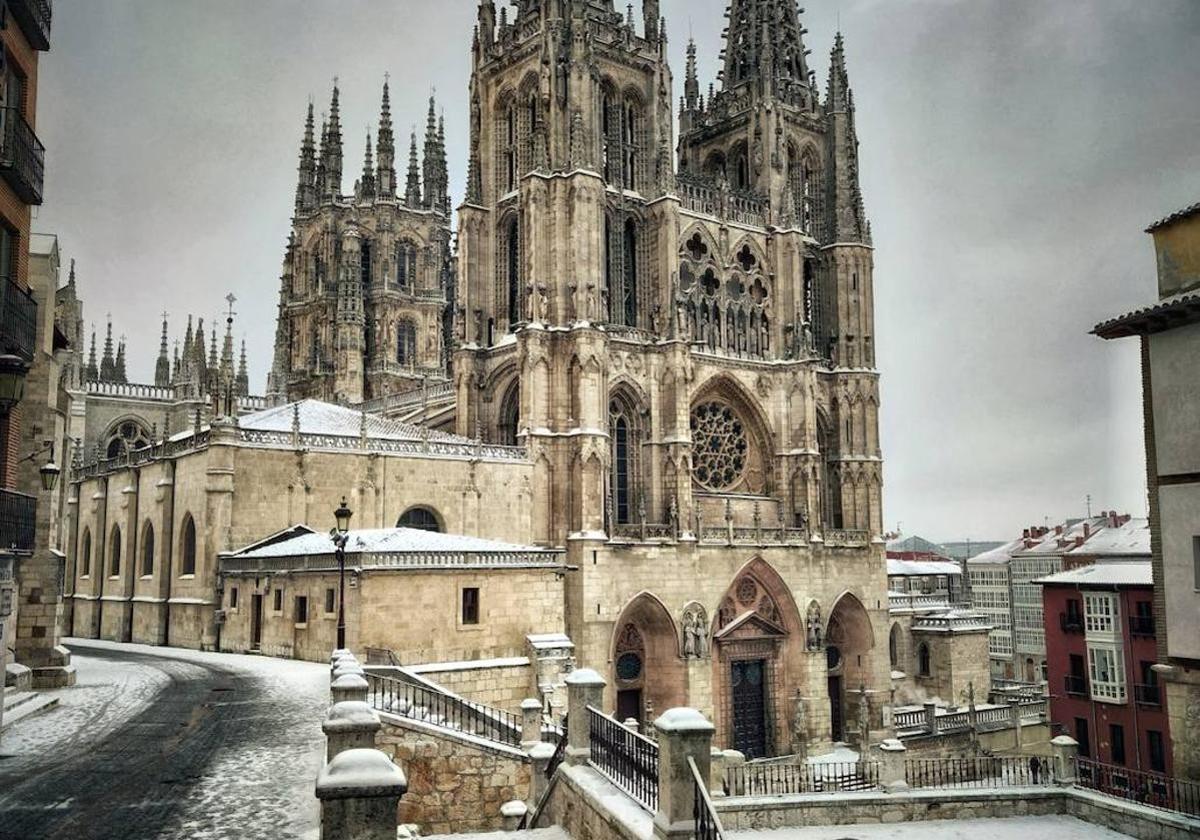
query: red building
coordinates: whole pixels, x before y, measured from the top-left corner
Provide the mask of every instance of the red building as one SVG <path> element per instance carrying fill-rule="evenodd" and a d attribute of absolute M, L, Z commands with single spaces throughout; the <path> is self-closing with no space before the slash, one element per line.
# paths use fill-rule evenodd
<path fill-rule="evenodd" d="M 1151 567 L 1149 561 L 1103 562 L 1042 578 L 1048 677 L 1051 694 L 1051 720 L 1079 742 L 1080 755 L 1108 764 L 1157 773 L 1170 773 L 1172 762 L 1165 694 L 1152 667 L 1157 660 Z"/>

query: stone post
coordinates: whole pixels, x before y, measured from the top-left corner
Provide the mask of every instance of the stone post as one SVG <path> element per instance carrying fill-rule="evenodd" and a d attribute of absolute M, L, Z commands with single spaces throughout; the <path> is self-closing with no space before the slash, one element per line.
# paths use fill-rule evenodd
<path fill-rule="evenodd" d="M 533 746 L 541 741 L 541 728 L 542 720 L 541 713 L 542 707 L 540 701 L 535 698 L 526 698 L 521 704 L 522 721 L 521 738 L 521 748 L 527 751 Z"/>
<path fill-rule="evenodd" d="M 933 735 L 937 734 L 938 729 L 937 720 L 937 708 L 935 703 L 927 701 L 924 704 L 926 730 L 929 734 Z"/>
<path fill-rule="evenodd" d="M 1078 776 L 1076 760 L 1078 756 L 1078 742 L 1068 735 L 1060 735 L 1051 740 L 1054 779 L 1059 785 L 1070 786 L 1076 783 Z"/>
<path fill-rule="evenodd" d="M 378 715 L 367 703 L 359 701 L 343 701 L 332 706 L 322 727 L 327 739 L 327 761 L 331 761 L 337 755 L 349 749 L 370 748 L 375 747 L 375 736 L 382 726 Z"/>
<path fill-rule="evenodd" d="M 535 810 L 549 786 L 549 780 L 547 776 L 549 765 L 556 751 L 554 745 L 544 742 L 539 742 L 527 751 L 531 761 L 529 803 L 530 810 Z"/>
<path fill-rule="evenodd" d="M 708 781 L 709 794 L 713 797 L 725 797 L 724 781 L 726 758 L 726 752 L 713 747 L 710 753 L 710 771 Z"/>
<path fill-rule="evenodd" d="M 565 761 L 571 765 L 586 764 L 590 756 L 590 721 L 588 706 L 599 709 L 602 702 L 605 681 L 595 670 L 584 668 L 572 671 L 565 680 L 568 690 L 568 742 L 565 754 Z"/>
<path fill-rule="evenodd" d="M 658 733 L 659 759 L 658 807 L 653 820 L 654 837 L 675 840 L 691 840 L 695 833 L 695 780 L 688 762 L 689 757 L 694 761 L 702 780 L 709 780 L 711 771 L 711 744 L 715 728 L 698 710 L 682 707 L 667 710 L 652 724 Z"/>
<path fill-rule="evenodd" d="M 878 747 L 881 765 L 879 782 L 886 791 L 891 792 L 900 791 L 908 789 L 905 770 L 906 760 L 906 747 L 899 739 L 886 739 Z"/>
<path fill-rule="evenodd" d="M 1020 703 L 1019 699 L 1009 699 L 1009 716 L 1014 729 L 1014 749 L 1019 753 L 1023 746 L 1022 720 Z"/>
<path fill-rule="evenodd" d="M 640 726 L 639 721 L 635 718 L 629 717 L 623 722 L 623 726 L 635 733 L 639 733 Z"/>
<path fill-rule="evenodd" d="M 352 674 L 365 675 L 365 670 L 356 660 L 343 658 L 334 664 L 331 676 L 334 679 L 346 674 Z"/>
<path fill-rule="evenodd" d="M 345 701 L 357 701 L 366 702 L 368 695 L 369 686 L 365 677 L 357 673 L 345 673 L 333 680 L 331 687 L 332 700 L 335 704 Z"/>
<path fill-rule="evenodd" d="M 512 832 L 517 830 L 528 812 L 527 804 L 522 801 L 518 800 L 511 800 L 503 804 L 500 809 L 502 820 L 503 831 Z"/>
<path fill-rule="evenodd" d="M 403 772 L 383 752 L 372 749 L 351 749 L 338 754 L 321 770 L 316 783 L 316 796 L 320 800 L 321 812 L 320 840 L 396 840 L 398 802 L 408 786 Z"/>

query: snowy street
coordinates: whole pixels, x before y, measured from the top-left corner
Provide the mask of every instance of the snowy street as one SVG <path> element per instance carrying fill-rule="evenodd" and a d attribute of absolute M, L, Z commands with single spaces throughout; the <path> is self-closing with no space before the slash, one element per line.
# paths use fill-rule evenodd
<path fill-rule="evenodd" d="M 41 837 L 102 838 L 171 838 L 316 837 L 318 807 L 312 789 L 323 758 L 324 740 L 320 725 L 328 704 L 328 669 L 321 664 L 69 639 L 78 671 L 78 686 L 53 692 L 59 699 L 58 707 L 18 722 L 0 737 L 0 839 Z"/>

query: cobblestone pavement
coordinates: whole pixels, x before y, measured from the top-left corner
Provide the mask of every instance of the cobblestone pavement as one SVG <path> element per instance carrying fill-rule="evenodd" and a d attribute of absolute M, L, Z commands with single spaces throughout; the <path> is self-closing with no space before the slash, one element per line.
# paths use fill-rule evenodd
<path fill-rule="evenodd" d="M 58 691 L 59 707 L 17 723 L 0 737 L 0 839 L 5 840 L 117 838 L 188 838 L 194 840 L 225 838 L 316 838 L 318 810 L 312 787 L 323 758 L 324 740 L 319 724 L 328 705 L 328 668 L 320 664 L 78 640 L 69 640 L 79 672 L 78 686 Z"/>

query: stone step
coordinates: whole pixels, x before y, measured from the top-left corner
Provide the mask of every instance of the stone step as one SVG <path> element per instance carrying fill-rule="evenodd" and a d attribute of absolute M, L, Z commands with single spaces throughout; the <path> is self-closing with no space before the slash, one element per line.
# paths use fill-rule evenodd
<path fill-rule="evenodd" d="M 5 730 L 20 720 L 54 707 L 58 705 L 59 698 L 36 692 L 16 692 L 10 693 L 6 691 L 4 699 L 4 709 L 2 726 Z"/>

